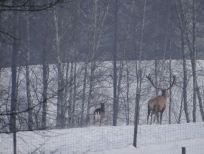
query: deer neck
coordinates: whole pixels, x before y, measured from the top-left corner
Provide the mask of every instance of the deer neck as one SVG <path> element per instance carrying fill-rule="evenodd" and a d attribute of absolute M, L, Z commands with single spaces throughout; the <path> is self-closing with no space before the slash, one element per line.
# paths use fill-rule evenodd
<path fill-rule="evenodd" d="M 102 106 L 101 109 L 102 112 L 104 112 L 104 106 Z"/>
<path fill-rule="evenodd" d="M 166 100 L 167 98 L 167 96 L 166 91 L 162 91 L 162 95 L 160 96 L 163 96 Z"/>

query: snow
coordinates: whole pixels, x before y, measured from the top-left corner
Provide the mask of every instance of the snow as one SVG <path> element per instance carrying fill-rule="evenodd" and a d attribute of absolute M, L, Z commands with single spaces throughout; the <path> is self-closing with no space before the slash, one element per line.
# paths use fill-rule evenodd
<path fill-rule="evenodd" d="M 204 139 L 191 139 L 187 140 L 178 142 L 174 142 L 170 143 L 153 145 L 147 146 L 143 146 L 136 148 L 132 146 L 129 146 L 126 148 L 119 149 L 106 151 L 101 152 L 97 152 L 89 153 L 90 154 L 181 154 L 181 147 L 187 147 L 186 150 L 187 154 L 204 154 Z"/>
<path fill-rule="evenodd" d="M 93 127 L 95 126 L 84 128 L 61 129 L 56 130 L 24 132 L 17 132 L 17 141 L 18 153 L 23 154 L 33 153 L 38 154 L 42 153 L 48 154 L 52 153 L 61 154 L 110 154 L 118 153 L 117 154 L 123 153 L 132 154 L 142 153 L 147 154 L 177 154 L 181 153 L 181 147 L 186 146 L 187 150 L 187 154 L 204 154 L 204 123 L 192 123 L 188 124 L 182 124 L 160 125 L 143 125 L 139 126 L 138 143 L 138 148 L 136 149 L 132 147 L 133 135 L 133 126 L 119 126 L 115 127 L 111 126 Z M 12 134 L 0 134 L 0 154 L 12 154 Z"/>

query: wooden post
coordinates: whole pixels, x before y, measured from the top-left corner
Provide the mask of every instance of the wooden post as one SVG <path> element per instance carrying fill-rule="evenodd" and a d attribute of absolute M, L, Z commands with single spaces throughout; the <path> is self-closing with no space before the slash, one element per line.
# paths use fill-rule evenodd
<path fill-rule="evenodd" d="M 182 154 L 186 154 L 186 148 L 184 147 L 182 147 Z"/>

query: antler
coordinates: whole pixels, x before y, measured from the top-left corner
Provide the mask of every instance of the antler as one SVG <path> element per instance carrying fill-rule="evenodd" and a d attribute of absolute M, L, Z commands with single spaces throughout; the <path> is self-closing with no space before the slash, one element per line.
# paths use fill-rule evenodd
<path fill-rule="evenodd" d="M 162 88 L 157 87 L 154 83 L 152 79 L 150 74 L 147 76 L 146 77 L 150 82 L 154 88 L 162 90 L 164 88 Z M 168 88 L 165 88 L 166 89 L 164 90 L 167 90 L 171 88 L 173 88 L 171 87 L 175 84 L 176 80 L 176 78 L 177 77 L 173 76 L 173 80 Z"/>
<path fill-rule="evenodd" d="M 154 83 L 152 80 L 150 73 L 147 77 L 146 75 L 146 77 L 150 82 L 154 88 L 162 90 L 160 89 L 162 88 L 158 88 Z"/>
<path fill-rule="evenodd" d="M 173 80 L 168 88 L 166 88 L 166 90 L 171 89 L 169 88 L 173 88 L 171 87 L 175 84 L 176 80 L 176 76 L 174 74 L 173 79 Z"/>

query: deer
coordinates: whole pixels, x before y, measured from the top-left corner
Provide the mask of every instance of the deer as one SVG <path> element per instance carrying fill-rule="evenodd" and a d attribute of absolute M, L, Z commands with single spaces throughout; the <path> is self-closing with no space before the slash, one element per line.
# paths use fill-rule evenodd
<path fill-rule="evenodd" d="M 165 88 L 161 88 L 156 86 L 153 81 L 150 74 L 147 76 L 146 77 L 150 82 L 153 87 L 161 91 L 161 95 L 159 95 L 150 99 L 148 102 L 148 107 L 147 122 L 148 125 L 149 121 L 149 116 L 151 116 L 151 124 L 152 122 L 152 118 L 153 114 L 155 114 L 157 119 L 157 123 L 163 124 L 162 123 L 162 116 L 164 111 L 166 107 L 167 100 L 168 94 L 168 90 L 172 88 L 176 81 L 176 77 L 174 75 L 173 78 L 173 82 L 172 80 L 169 86 L 170 87 Z"/>
<path fill-rule="evenodd" d="M 96 108 L 94 111 L 94 125 L 96 121 L 97 116 L 98 118 L 99 116 L 99 120 L 100 126 L 102 122 L 105 117 L 105 104 L 103 103 L 101 103 L 99 108 Z"/>

